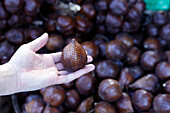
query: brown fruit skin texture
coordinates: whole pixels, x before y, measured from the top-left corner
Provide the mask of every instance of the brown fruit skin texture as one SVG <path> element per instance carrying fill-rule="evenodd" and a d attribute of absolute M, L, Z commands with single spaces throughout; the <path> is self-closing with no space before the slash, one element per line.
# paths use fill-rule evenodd
<path fill-rule="evenodd" d="M 112 78 L 116 78 L 116 77 L 119 72 L 119 66 L 115 64 L 112 60 L 104 60 L 102 61 L 101 61 L 97 64 L 96 69 L 97 75 L 99 79 Z"/>
<path fill-rule="evenodd" d="M 97 104 L 95 107 L 95 113 L 116 113 L 116 111 L 114 107 L 110 104 L 106 102 L 102 101 L 98 103 Z"/>
<path fill-rule="evenodd" d="M 103 100 L 109 102 L 113 102 L 120 98 L 122 94 L 122 89 L 118 81 L 117 81 L 113 79 L 107 79 L 103 80 L 99 85 L 98 90 L 99 97 Z"/>
<path fill-rule="evenodd" d="M 93 96 L 91 96 L 85 99 L 85 100 L 81 102 L 79 106 L 77 107 L 76 112 L 79 113 L 88 113 L 93 107 L 94 100 Z"/>
<path fill-rule="evenodd" d="M 109 41 L 111 42 L 107 43 L 106 50 L 106 57 L 110 59 L 116 60 L 120 60 L 124 58 L 126 54 L 127 50 L 126 46 L 120 41 L 118 40 L 112 40 L 114 41 Z"/>
<path fill-rule="evenodd" d="M 87 18 L 92 19 L 93 19 L 96 14 L 96 12 L 92 4 L 84 4 L 83 6 L 82 4 L 81 13 L 84 14 Z"/>
<path fill-rule="evenodd" d="M 66 92 L 65 104 L 65 108 L 66 107 L 70 109 L 75 109 L 73 108 L 77 107 L 78 103 L 79 105 L 80 97 L 78 93 L 75 89 L 72 89 Z"/>
<path fill-rule="evenodd" d="M 6 19 L 8 16 L 8 14 L 5 10 L 2 3 L 0 3 L 0 19 Z"/>
<path fill-rule="evenodd" d="M 99 54 L 99 50 L 97 46 L 92 42 L 88 41 L 87 41 L 85 42 L 84 42 L 81 44 L 83 48 L 87 51 L 88 55 L 92 56 L 94 59 L 97 58 L 98 54 Z"/>
<path fill-rule="evenodd" d="M 140 111 L 145 111 L 150 109 L 152 104 L 153 95 L 150 93 L 142 89 L 138 90 L 137 90 L 133 93 L 132 100 L 132 101 L 136 109 Z"/>
<path fill-rule="evenodd" d="M 164 91 L 169 94 L 170 94 L 170 80 L 166 81 L 163 85 Z"/>
<path fill-rule="evenodd" d="M 125 33 L 123 33 L 116 35 L 116 38 L 114 39 L 119 40 L 124 43 L 127 47 L 128 48 L 132 47 L 133 45 L 133 40 L 131 36 L 129 34 Z"/>
<path fill-rule="evenodd" d="M 75 23 L 72 17 L 68 15 L 61 15 L 63 16 L 59 16 L 56 20 L 56 30 L 60 32 L 61 33 L 66 36 L 69 35 L 73 34 L 73 30 L 75 27 Z"/>
<path fill-rule="evenodd" d="M 170 111 L 170 94 L 159 94 L 154 98 L 153 103 L 153 108 L 155 113 L 169 113 Z"/>
<path fill-rule="evenodd" d="M 170 51 L 166 51 L 166 53 L 165 54 L 168 61 L 170 64 Z"/>
<path fill-rule="evenodd" d="M 32 94 L 28 96 L 27 96 L 25 100 L 26 100 L 26 104 L 27 103 L 33 100 L 38 99 L 40 98 L 41 100 L 41 96 L 39 95 Z"/>
<path fill-rule="evenodd" d="M 81 77 L 76 80 L 76 87 L 80 94 L 85 95 L 89 95 L 93 93 L 96 87 L 97 81 L 96 83 L 96 78 L 91 75 L 93 74 L 89 73 Z"/>
<path fill-rule="evenodd" d="M 0 54 L 1 52 L 0 57 L 0 63 L 3 64 L 9 61 L 9 60 L 12 56 L 16 50 L 14 45 L 13 45 L 6 41 L 5 41 L 1 43 L 0 44 Z"/>
<path fill-rule="evenodd" d="M 116 103 L 116 108 L 117 108 L 119 113 L 134 113 L 133 107 L 132 106 L 132 102 L 130 96 L 126 93 L 123 92 L 121 97 Z"/>
<path fill-rule="evenodd" d="M 155 50 L 160 48 L 160 43 L 158 39 L 154 38 L 147 38 L 144 42 L 144 43 L 143 45 L 145 49 L 150 49 Z"/>
<path fill-rule="evenodd" d="M 44 92 L 43 94 L 43 98 L 45 102 L 53 106 L 57 106 L 61 105 L 65 98 L 65 93 L 64 89 L 60 86 L 49 86 L 51 87 L 47 87 Z"/>
<path fill-rule="evenodd" d="M 160 56 L 157 51 L 153 51 L 149 50 L 150 51 L 145 51 L 141 56 L 140 62 L 141 66 L 144 70 L 153 70 L 155 67 L 158 62 L 159 64 L 160 59 L 161 61 Z"/>
<path fill-rule="evenodd" d="M 44 109 L 43 113 L 62 113 L 61 110 L 57 109 L 59 108 L 48 106 L 50 105 L 46 105 L 45 109 Z"/>
<path fill-rule="evenodd" d="M 159 90 L 159 82 L 157 76 L 153 74 L 146 74 L 148 75 L 144 76 L 133 83 L 134 84 L 129 85 L 129 89 L 130 88 L 134 90 L 139 89 L 144 89 L 150 92 L 154 93 Z"/>
<path fill-rule="evenodd" d="M 53 51 L 61 49 L 64 45 L 64 41 L 62 37 L 63 36 L 57 35 L 51 35 L 49 38 L 47 43 L 46 46 L 48 50 Z"/>
<path fill-rule="evenodd" d="M 156 75 L 160 78 L 158 79 L 165 80 L 166 80 L 170 78 L 170 63 L 163 61 L 164 62 L 160 62 L 156 67 Z"/>
<path fill-rule="evenodd" d="M 4 4 L 5 7 L 8 12 L 13 13 L 11 14 L 18 13 L 21 9 L 23 5 L 24 1 L 24 0 L 3 0 Z"/>
<path fill-rule="evenodd" d="M 24 34 L 22 30 L 20 29 L 13 29 L 9 30 L 5 35 L 5 38 L 10 42 L 14 44 L 21 45 L 24 41 Z"/>
<path fill-rule="evenodd" d="M 61 84 L 62 87 L 68 89 L 73 87 L 74 85 L 74 81 L 67 83 L 65 83 Z"/>
<path fill-rule="evenodd" d="M 26 40 L 29 41 L 34 40 L 40 36 L 41 36 L 42 32 L 43 34 L 43 29 L 39 28 L 27 28 L 29 29 L 25 29 L 25 34 L 24 32 Z"/>
<path fill-rule="evenodd" d="M 44 104 L 42 99 L 35 99 L 31 101 L 25 105 L 26 112 L 29 113 L 42 113 L 44 108 Z"/>
<path fill-rule="evenodd" d="M 68 71 L 72 71 L 73 72 L 82 68 L 85 67 L 85 66 L 87 62 L 87 55 L 85 51 L 81 45 L 74 39 L 72 39 L 72 42 L 66 46 L 65 47 L 62 52 L 62 54 L 61 61 L 63 65 Z"/>
<path fill-rule="evenodd" d="M 132 73 L 131 73 L 129 68 L 124 68 L 122 69 L 121 70 L 119 79 L 119 83 L 123 86 L 127 87 L 130 83 L 134 81 L 134 77 L 133 77 Z"/>
<path fill-rule="evenodd" d="M 126 57 L 125 58 L 125 62 L 127 62 L 129 64 L 137 64 L 139 61 L 141 53 L 140 49 L 139 49 L 136 47 L 131 47 L 128 51 Z"/>

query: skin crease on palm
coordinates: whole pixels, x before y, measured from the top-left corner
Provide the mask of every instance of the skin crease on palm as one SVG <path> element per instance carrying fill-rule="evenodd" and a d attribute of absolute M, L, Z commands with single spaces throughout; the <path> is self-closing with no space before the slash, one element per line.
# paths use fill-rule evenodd
<path fill-rule="evenodd" d="M 64 69 L 63 65 L 61 63 L 61 52 L 54 53 L 48 54 L 40 54 L 34 53 L 43 47 L 47 43 L 48 39 L 48 35 L 49 34 L 45 33 L 44 34 L 35 40 L 27 44 L 22 45 L 15 53 L 7 64 L 5 64 L 9 69 L 9 71 L 14 71 L 14 74 L 9 77 L 7 82 L 10 84 L 4 86 L 9 90 L 7 91 L 2 92 L 0 87 L 0 95 L 5 95 L 14 93 L 18 92 L 31 91 L 37 90 L 51 85 L 58 84 L 67 83 L 72 81 L 91 71 L 93 71 L 95 67 L 94 66 L 93 64 L 87 64 L 84 68 L 72 73 L 70 73 Z M 88 63 L 92 61 L 93 60 L 91 56 L 88 56 Z"/>

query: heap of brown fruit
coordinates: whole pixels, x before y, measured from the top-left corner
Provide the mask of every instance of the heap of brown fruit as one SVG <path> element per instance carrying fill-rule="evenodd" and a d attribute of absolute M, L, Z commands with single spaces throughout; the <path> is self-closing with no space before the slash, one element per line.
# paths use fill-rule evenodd
<path fill-rule="evenodd" d="M 93 57 L 93 64 L 97 67 L 94 71 L 83 76 L 69 83 L 51 86 L 37 91 L 17 94 L 19 103 L 23 113 L 108 113 L 170 113 L 170 11 L 159 11 L 148 13 L 145 9 L 145 5 L 144 0 L 0 0 L 0 63 L 3 64 L 9 61 L 10 58 L 20 45 L 32 41 L 44 32 L 49 32 L 49 39 L 45 47 L 42 48 L 38 53 L 47 53 L 63 51 L 62 58 L 62 63 L 67 70 L 71 71 L 75 71 L 84 67 L 87 62 L 87 54 Z"/>

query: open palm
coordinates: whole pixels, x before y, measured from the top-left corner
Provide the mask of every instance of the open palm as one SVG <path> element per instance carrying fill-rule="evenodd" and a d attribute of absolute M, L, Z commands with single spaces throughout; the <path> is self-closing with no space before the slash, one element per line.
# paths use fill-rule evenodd
<path fill-rule="evenodd" d="M 33 41 L 27 44 L 23 45 L 18 49 L 9 62 L 9 63 L 15 71 L 16 72 L 16 76 L 14 76 L 15 81 L 12 81 L 18 92 L 23 91 L 28 91 L 37 90 L 45 87 L 50 85 L 57 84 L 67 83 L 72 81 L 77 78 L 93 70 L 94 70 L 94 65 L 90 64 L 86 65 L 84 68 L 72 73 L 66 71 L 61 63 L 61 52 L 54 53 L 48 54 L 40 54 L 34 53 L 40 49 L 47 43 L 48 39 L 48 34 L 45 33 L 40 37 Z M 88 56 L 88 62 L 90 62 L 92 61 L 92 57 Z"/>

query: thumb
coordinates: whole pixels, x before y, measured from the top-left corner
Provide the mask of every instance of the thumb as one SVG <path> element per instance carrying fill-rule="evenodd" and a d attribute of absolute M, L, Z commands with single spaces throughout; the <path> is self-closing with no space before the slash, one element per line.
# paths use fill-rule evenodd
<path fill-rule="evenodd" d="M 45 33 L 43 35 L 29 43 L 27 45 L 28 48 L 35 52 L 42 48 L 47 42 L 48 40 L 48 35 L 49 34 Z"/>

